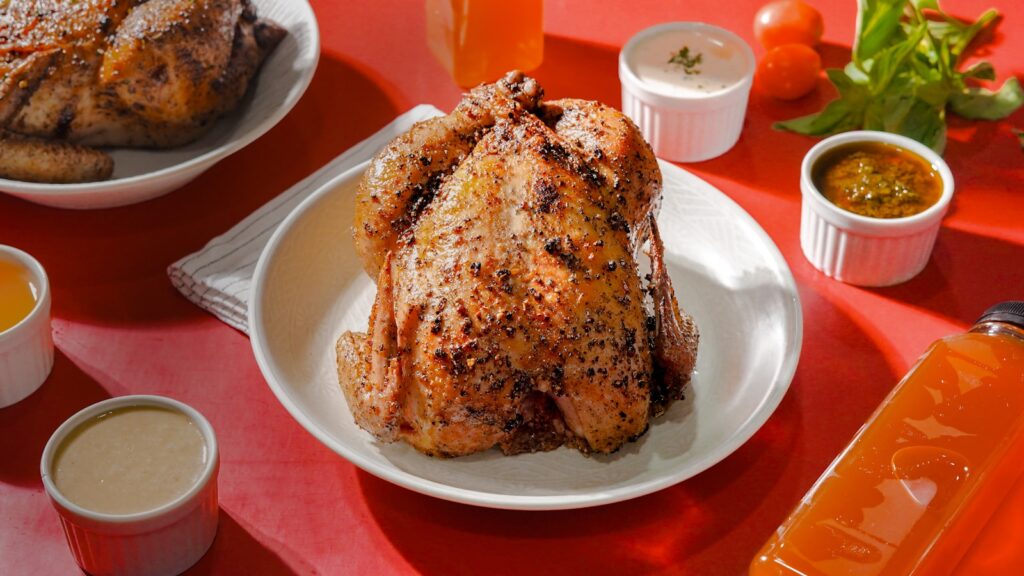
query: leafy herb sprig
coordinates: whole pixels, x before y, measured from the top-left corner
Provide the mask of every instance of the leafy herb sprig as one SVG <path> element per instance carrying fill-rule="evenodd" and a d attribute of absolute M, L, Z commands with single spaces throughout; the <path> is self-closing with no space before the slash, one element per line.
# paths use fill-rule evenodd
<path fill-rule="evenodd" d="M 702 62 L 703 53 L 699 52 L 695 54 L 691 54 L 689 46 L 683 46 L 679 51 L 671 56 L 668 63 L 681 65 L 686 75 L 700 74 L 700 70 L 697 68 Z"/>
<path fill-rule="evenodd" d="M 913 138 L 940 152 L 944 149 L 946 140 L 946 108 L 965 118 L 993 120 L 1007 117 L 1024 103 L 1024 92 L 1016 78 L 1011 77 L 996 91 L 970 85 L 968 79 L 995 80 L 995 71 L 989 62 L 979 62 L 962 71 L 957 70 L 960 58 L 972 40 L 999 17 L 997 10 L 988 10 L 970 25 L 940 10 L 937 0 L 859 0 L 857 31 L 851 62 L 843 69 L 829 69 L 826 73 L 840 95 L 818 113 L 774 124 L 776 128 L 804 134 L 821 136 L 859 128 L 892 132 Z M 925 9 L 934 12 L 937 19 L 926 18 Z"/>

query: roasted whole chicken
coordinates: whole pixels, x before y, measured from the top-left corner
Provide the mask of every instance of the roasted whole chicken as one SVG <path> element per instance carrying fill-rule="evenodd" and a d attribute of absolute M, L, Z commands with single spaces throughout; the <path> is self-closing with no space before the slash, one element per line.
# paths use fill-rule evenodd
<path fill-rule="evenodd" d="M 0 136 L 0 176 L 26 180 L 67 182 L 108 178 L 113 164 L 105 154 L 85 146 L 105 146 L 167 148 L 187 143 L 204 134 L 216 119 L 237 106 L 264 60 L 286 34 L 283 28 L 258 16 L 249 0 L 0 0 Z"/>
<path fill-rule="evenodd" d="M 653 153 L 633 123 L 620 112 L 599 103 L 572 99 L 541 102 L 542 90 L 534 80 L 514 71 L 495 84 L 476 87 L 449 115 L 419 123 L 380 152 L 371 162 L 356 196 L 355 243 L 367 272 L 378 281 L 368 334 L 345 332 L 337 342 L 339 380 L 357 424 L 384 442 L 403 440 L 426 454 L 445 457 L 465 455 L 495 447 L 509 455 L 570 445 L 585 453 L 610 453 L 646 432 L 650 420 L 681 396 L 695 364 L 698 332 L 691 318 L 680 311 L 662 257 L 662 247 L 654 217 L 661 193 L 661 176 Z M 645 285 L 636 261 L 647 244 L 652 269 Z"/>

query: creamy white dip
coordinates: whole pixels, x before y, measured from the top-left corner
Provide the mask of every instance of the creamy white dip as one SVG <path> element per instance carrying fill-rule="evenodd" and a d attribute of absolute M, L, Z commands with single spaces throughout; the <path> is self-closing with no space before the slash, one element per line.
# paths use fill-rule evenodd
<path fill-rule="evenodd" d="M 689 29 L 668 29 L 644 39 L 629 53 L 628 64 L 641 83 L 650 90 L 672 97 L 702 97 L 726 90 L 743 80 L 748 68 L 744 47 L 731 38 L 716 34 L 711 30 Z M 687 50 L 689 66 L 669 61 L 683 49 Z"/>

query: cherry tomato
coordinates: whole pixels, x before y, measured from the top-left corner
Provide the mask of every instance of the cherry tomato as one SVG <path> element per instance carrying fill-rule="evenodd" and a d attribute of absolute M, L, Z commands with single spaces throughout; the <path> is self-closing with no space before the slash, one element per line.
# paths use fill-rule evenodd
<path fill-rule="evenodd" d="M 756 72 L 759 85 L 768 94 L 779 99 L 790 100 L 803 96 L 815 88 L 821 69 L 821 58 L 814 49 L 802 44 L 786 44 L 770 50 L 760 62 Z"/>
<path fill-rule="evenodd" d="M 779 0 L 764 5 L 757 13 L 755 17 L 754 30 L 756 39 L 767 51 L 785 44 L 796 43 L 812 47 L 818 45 L 823 33 L 823 20 L 821 14 L 814 8 L 800 0 Z"/>

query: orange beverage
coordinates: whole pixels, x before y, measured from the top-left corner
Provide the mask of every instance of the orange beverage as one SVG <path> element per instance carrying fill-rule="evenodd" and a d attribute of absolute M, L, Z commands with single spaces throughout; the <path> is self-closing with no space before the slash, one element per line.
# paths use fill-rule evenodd
<path fill-rule="evenodd" d="M 543 58 L 543 45 L 542 0 L 522 0 L 514 2 L 499 0 L 426 0 L 427 41 L 432 52 L 445 67 L 459 86 L 466 88 L 497 80 L 506 72 L 513 69 L 528 71 L 540 66 Z"/>
<path fill-rule="evenodd" d="M 750 575 L 831 575 L 948 575 L 1024 469 L 1024 302 L 1009 302 L 991 308 L 969 332 L 937 340 L 876 411 L 753 560 Z"/>
<path fill-rule="evenodd" d="M 36 287 L 32 284 L 30 272 L 15 262 L 0 259 L 0 332 L 8 330 L 28 316 L 35 306 L 36 302 Z"/>

